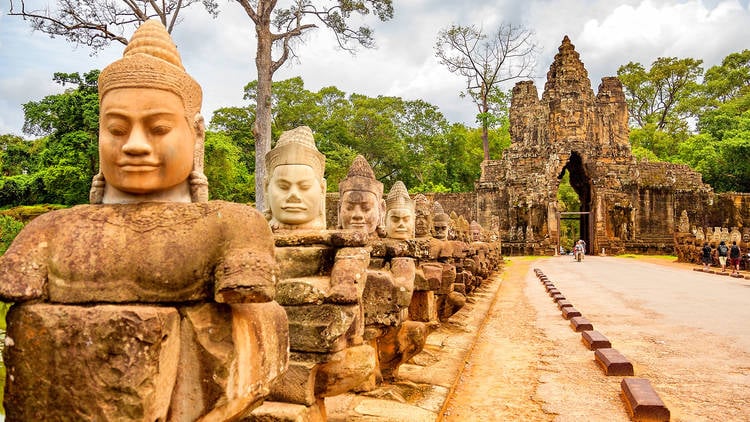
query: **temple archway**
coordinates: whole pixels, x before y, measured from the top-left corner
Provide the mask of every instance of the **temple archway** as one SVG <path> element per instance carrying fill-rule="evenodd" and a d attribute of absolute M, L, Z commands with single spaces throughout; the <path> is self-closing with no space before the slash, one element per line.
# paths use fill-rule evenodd
<path fill-rule="evenodd" d="M 577 223 L 577 227 L 574 231 L 577 237 L 584 240 L 586 244 L 586 253 L 590 253 L 593 249 L 594 232 L 591 212 L 592 208 L 592 186 L 591 179 L 586 172 L 581 155 L 577 151 L 572 151 L 567 161 L 557 176 L 557 186 L 559 191 L 561 181 L 568 175 L 567 180 L 578 198 L 577 209 L 566 209 L 565 211 L 558 213 L 558 225 L 561 233 L 565 233 L 566 229 L 570 227 L 570 222 L 573 221 Z"/>

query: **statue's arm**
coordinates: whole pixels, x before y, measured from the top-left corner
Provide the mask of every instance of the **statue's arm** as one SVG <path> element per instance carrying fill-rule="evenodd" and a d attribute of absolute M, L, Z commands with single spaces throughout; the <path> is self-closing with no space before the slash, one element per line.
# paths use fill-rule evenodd
<path fill-rule="evenodd" d="M 47 241 L 48 234 L 43 223 L 45 219 L 43 215 L 29 223 L 17 236 L 7 251 L 0 258 L 0 301 L 7 302 L 21 302 L 43 298 L 47 296 L 46 289 L 48 268 L 47 259 L 49 246 Z"/>
<path fill-rule="evenodd" d="M 260 212 L 251 207 L 245 205 L 227 203 L 227 208 L 222 211 L 224 223 L 225 242 L 223 248 L 221 261 L 215 270 L 215 279 L 214 294 L 216 302 L 227 303 L 250 303 L 267 302 L 273 300 L 275 296 L 275 288 L 278 269 L 274 252 L 274 239 L 268 223 Z"/>

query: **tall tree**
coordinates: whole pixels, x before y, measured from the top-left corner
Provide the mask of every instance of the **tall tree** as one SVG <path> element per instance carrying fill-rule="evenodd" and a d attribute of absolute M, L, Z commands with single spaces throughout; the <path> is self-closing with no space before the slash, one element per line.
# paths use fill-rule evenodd
<path fill-rule="evenodd" d="M 698 79 L 703 75 L 702 60 L 689 58 L 681 59 L 670 57 L 661 57 L 653 62 L 650 69 L 646 70 L 640 63 L 630 62 L 618 69 L 617 74 L 623 85 L 631 119 L 638 127 L 645 128 L 647 124 L 655 124 L 657 130 L 674 132 L 686 129 L 686 122 L 689 117 L 695 116 L 698 111 L 698 103 L 695 98 L 700 93 Z"/>
<path fill-rule="evenodd" d="M 490 160 L 488 132 L 498 121 L 492 107 L 496 104 L 493 97 L 501 94 L 500 85 L 506 82 L 517 79 L 531 77 L 534 71 L 537 48 L 532 30 L 508 23 L 502 23 L 497 30 L 486 35 L 481 27 L 453 25 L 439 32 L 435 48 L 435 54 L 450 72 L 459 74 L 467 79 L 466 90 L 461 95 L 470 97 L 478 109 L 477 120 L 481 124 L 484 159 Z"/>
<path fill-rule="evenodd" d="M 372 28 L 365 26 L 354 28 L 349 25 L 353 14 L 366 15 L 372 12 L 383 22 L 393 17 L 392 0 L 338 0 L 334 1 L 292 0 L 288 6 L 279 6 L 277 0 L 235 0 L 240 3 L 255 26 L 257 40 L 256 65 L 258 77 L 256 99 L 256 117 L 253 128 L 255 139 L 256 207 L 262 211 L 265 207 L 263 184 L 265 169 L 265 154 L 270 150 L 272 134 L 271 97 L 273 75 L 289 58 L 296 57 L 295 44 L 306 33 L 318 27 L 318 23 L 331 30 L 336 37 L 339 46 L 343 49 L 353 51 L 352 41 L 366 47 L 374 47 Z M 274 59 L 273 48 L 281 51 Z"/>
<path fill-rule="evenodd" d="M 213 17 L 218 16 L 218 5 L 216 0 L 163 0 L 159 1 L 147 0 L 124 0 L 120 1 L 104 0 L 56 0 L 56 8 L 27 8 L 25 0 L 10 0 L 10 16 L 18 16 L 30 21 L 33 29 L 47 34 L 53 37 L 60 36 L 77 45 L 86 45 L 96 52 L 107 46 L 113 41 L 127 45 L 129 33 L 133 31 L 143 22 L 149 19 L 158 18 L 171 34 L 175 25 L 181 21 L 180 11 L 200 1 Z"/>

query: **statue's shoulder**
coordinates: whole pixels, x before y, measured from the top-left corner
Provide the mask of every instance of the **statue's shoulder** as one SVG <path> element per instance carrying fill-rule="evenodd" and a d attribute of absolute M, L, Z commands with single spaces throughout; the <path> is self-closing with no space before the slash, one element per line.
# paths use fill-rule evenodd
<path fill-rule="evenodd" d="M 252 206 L 251 205 L 224 201 L 222 200 L 213 200 L 203 203 L 196 203 L 196 204 L 204 207 L 208 212 L 219 215 L 220 217 L 233 218 L 262 222 L 265 226 L 269 225 L 262 213 Z"/>

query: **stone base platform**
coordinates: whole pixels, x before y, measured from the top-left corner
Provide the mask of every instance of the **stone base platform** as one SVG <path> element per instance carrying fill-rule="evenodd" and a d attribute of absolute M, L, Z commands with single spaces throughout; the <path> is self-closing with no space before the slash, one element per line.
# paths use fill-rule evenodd
<path fill-rule="evenodd" d="M 464 307 L 428 337 L 424 350 L 408 363 L 401 366 L 399 372 L 399 382 L 392 384 L 386 384 L 371 392 L 356 394 L 346 394 L 325 398 L 326 410 L 329 422 L 360 421 L 435 421 L 453 390 L 478 337 L 479 331 L 486 318 L 501 283 L 501 272 L 499 271 L 482 284 L 472 295 L 473 301 L 468 301 Z"/>

